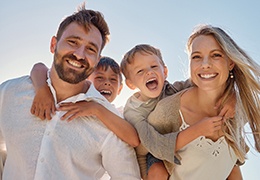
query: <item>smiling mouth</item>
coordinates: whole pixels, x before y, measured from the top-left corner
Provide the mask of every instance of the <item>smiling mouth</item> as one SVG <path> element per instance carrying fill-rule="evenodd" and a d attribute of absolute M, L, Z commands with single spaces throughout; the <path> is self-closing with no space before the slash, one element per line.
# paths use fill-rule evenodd
<path fill-rule="evenodd" d="M 146 87 L 150 90 L 153 90 L 157 88 L 158 84 L 158 80 L 155 78 L 151 78 L 153 79 L 149 79 L 146 83 Z"/>
<path fill-rule="evenodd" d="M 199 78 L 200 77 L 203 79 L 209 79 L 214 78 L 219 74 L 215 73 L 210 73 L 212 74 L 199 74 Z"/>
<path fill-rule="evenodd" d="M 99 94 L 105 95 L 109 95 L 109 96 L 113 93 L 111 91 L 107 90 L 103 90 L 99 91 L 101 93 Z"/>
<path fill-rule="evenodd" d="M 80 62 L 73 60 L 67 60 L 68 64 L 69 64 L 74 67 L 79 68 L 83 68 L 84 67 Z"/>

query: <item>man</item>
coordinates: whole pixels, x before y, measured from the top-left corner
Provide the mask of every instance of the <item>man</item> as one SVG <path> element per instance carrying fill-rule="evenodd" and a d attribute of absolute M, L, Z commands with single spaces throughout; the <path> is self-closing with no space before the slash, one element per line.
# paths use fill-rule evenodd
<path fill-rule="evenodd" d="M 35 179 L 64 179 L 85 179 L 89 180 L 100 179 L 106 170 L 112 179 L 140 179 L 139 170 L 134 151 L 131 147 L 119 139 L 110 131 L 95 117 L 84 117 L 78 118 L 69 123 L 60 119 L 65 112 L 56 112 L 53 116 L 51 121 L 42 121 L 30 114 L 30 107 L 35 94 L 33 85 L 29 76 L 25 76 L 19 78 L 7 81 L 0 85 L 0 135 L 1 151 L 6 144 L 7 154 L 3 175 L 3 179 L 24 179 L 28 180 Z M 92 72 L 99 59 L 102 50 L 108 40 L 109 30 L 102 14 L 96 11 L 86 10 L 83 5 L 79 11 L 63 20 L 59 27 L 56 37 L 52 37 L 50 49 L 54 56 L 54 61 L 49 73 L 47 82 L 54 97 L 57 106 L 63 102 L 75 102 L 84 100 L 91 101 L 96 101 L 104 106 L 114 113 L 118 113 L 114 107 L 97 91 L 91 83 L 85 80 Z"/>

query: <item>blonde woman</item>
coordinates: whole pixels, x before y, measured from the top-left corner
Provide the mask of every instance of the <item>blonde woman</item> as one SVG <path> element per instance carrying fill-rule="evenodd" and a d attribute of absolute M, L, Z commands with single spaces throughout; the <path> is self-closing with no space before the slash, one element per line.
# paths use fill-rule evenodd
<path fill-rule="evenodd" d="M 260 90 L 260 66 L 254 61 L 233 41 L 231 37 L 220 28 L 207 25 L 200 25 L 194 31 L 188 39 L 187 50 L 190 61 L 190 70 L 191 80 L 194 84 L 194 86 L 177 94 L 168 97 L 160 101 L 153 112 L 149 115 L 148 120 L 151 125 L 159 132 L 178 133 L 177 139 L 168 139 L 176 142 L 174 147 L 164 147 L 159 154 L 153 154 L 154 150 L 152 148 L 154 143 L 159 143 L 161 138 L 171 137 L 169 134 L 165 135 L 161 135 L 155 132 L 152 127 L 143 121 L 139 122 L 138 130 L 139 136 L 144 146 L 155 156 L 176 165 L 169 179 L 198 179 L 202 180 L 215 179 L 243 179 L 238 165 L 244 164 L 245 156 L 248 150 L 245 140 L 243 129 L 245 124 L 249 123 L 251 129 L 254 137 L 256 150 L 260 153 L 260 112 L 259 108 L 260 102 L 259 98 Z M 223 118 L 219 116 L 219 110 L 213 107 L 221 99 L 223 104 L 236 94 L 236 113 L 234 118 Z M 191 128 L 196 128 L 196 124 L 205 124 L 205 131 L 191 131 Z M 205 136 L 205 132 L 210 128 L 211 126 L 213 130 Z M 198 138 L 193 139 L 195 132 Z M 188 132 L 193 132 L 192 137 Z"/>

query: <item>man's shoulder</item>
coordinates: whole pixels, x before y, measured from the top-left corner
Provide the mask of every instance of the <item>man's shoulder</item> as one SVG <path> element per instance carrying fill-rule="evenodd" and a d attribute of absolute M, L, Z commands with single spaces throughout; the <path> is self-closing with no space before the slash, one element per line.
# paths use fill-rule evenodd
<path fill-rule="evenodd" d="M 0 84 L 0 88 L 2 89 L 3 88 L 8 88 L 19 87 L 20 85 L 25 83 L 25 82 L 29 83 L 31 80 L 29 75 L 24 75 L 26 76 L 23 76 L 7 80 Z"/>

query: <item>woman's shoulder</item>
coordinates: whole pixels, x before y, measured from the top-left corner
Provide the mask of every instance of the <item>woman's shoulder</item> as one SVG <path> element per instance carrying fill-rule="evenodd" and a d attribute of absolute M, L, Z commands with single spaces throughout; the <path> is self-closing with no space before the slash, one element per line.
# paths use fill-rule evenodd
<path fill-rule="evenodd" d="M 160 104 L 164 104 L 164 107 L 166 104 L 172 106 L 174 104 L 175 106 L 177 102 L 177 106 L 180 102 L 181 96 L 189 89 L 185 89 L 181 91 L 172 95 L 168 96 L 164 98 L 158 102 L 157 106 Z"/>

